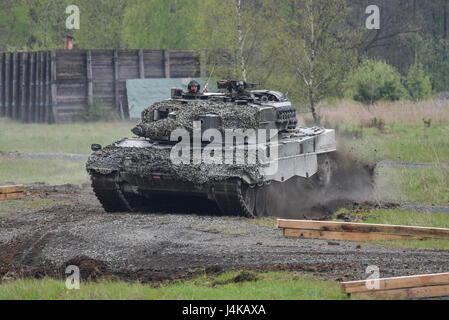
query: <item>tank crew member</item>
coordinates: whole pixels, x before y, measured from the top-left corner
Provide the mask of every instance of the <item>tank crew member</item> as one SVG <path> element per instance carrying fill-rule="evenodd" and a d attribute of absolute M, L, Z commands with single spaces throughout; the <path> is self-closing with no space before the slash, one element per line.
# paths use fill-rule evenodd
<path fill-rule="evenodd" d="M 200 93 L 200 84 L 195 80 L 191 80 L 188 85 L 188 94 L 191 95 L 199 95 Z"/>
<path fill-rule="evenodd" d="M 250 92 L 247 89 L 247 85 L 245 81 L 240 80 L 238 81 L 237 81 L 235 85 L 236 91 L 236 98 L 248 98 L 252 96 Z"/>

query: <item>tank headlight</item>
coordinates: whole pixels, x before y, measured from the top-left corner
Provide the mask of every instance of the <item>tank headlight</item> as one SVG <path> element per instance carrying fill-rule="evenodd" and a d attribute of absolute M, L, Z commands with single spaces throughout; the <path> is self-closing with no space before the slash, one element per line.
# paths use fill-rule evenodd
<path fill-rule="evenodd" d="M 102 148 L 103 147 L 99 144 L 92 144 L 91 146 L 91 150 L 95 152 L 101 150 Z"/>

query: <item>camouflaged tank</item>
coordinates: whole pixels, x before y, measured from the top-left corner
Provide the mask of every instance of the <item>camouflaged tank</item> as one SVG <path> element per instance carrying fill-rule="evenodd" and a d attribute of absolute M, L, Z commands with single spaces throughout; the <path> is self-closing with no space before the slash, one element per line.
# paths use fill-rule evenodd
<path fill-rule="evenodd" d="M 218 93 L 185 92 L 181 89 L 171 89 L 171 98 L 154 104 L 143 111 L 141 121 L 131 131 L 136 135 L 131 138 L 124 138 L 104 148 L 97 144 L 92 145 L 93 154 L 88 159 L 87 170 L 91 177 L 93 190 L 106 211 L 113 212 L 136 210 L 170 196 L 172 201 L 185 196 L 194 199 L 201 197 L 214 201 L 223 214 L 249 217 L 275 215 L 276 205 L 267 201 L 268 185 L 282 190 L 282 184 L 293 179 L 301 179 L 319 187 L 327 185 L 332 175 L 331 155 L 336 149 L 335 134 L 333 130 L 316 127 L 302 127 L 297 125 L 296 109 L 281 92 L 266 90 L 253 90 L 255 85 L 240 81 L 218 80 Z"/>

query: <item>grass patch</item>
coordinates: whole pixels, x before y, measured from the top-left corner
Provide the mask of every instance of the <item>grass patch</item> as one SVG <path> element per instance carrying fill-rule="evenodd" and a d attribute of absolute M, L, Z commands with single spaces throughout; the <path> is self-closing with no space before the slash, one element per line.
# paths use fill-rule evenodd
<path fill-rule="evenodd" d="M 385 224 L 431 227 L 449 228 L 449 214 L 439 213 L 420 213 L 412 211 L 377 209 L 371 209 L 373 210 L 364 211 L 352 214 L 361 218 L 362 218 L 364 223 Z M 341 211 L 345 211 L 347 209 L 343 209 L 336 213 L 337 214 L 341 213 Z"/>
<path fill-rule="evenodd" d="M 392 167 L 377 167 L 376 187 L 379 198 L 389 201 L 414 202 L 418 203 L 443 204 L 449 204 L 449 168 L 443 167 L 404 168 Z"/>
<path fill-rule="evenodd" d="M 357 127 L 361 133 L 362 139 L 345 139 L 345 145 L 355 154 L 367 160 L 421 163 L 449 163 L 449 125 L 443 123 L 428 128 L 418 125 L 395 124 L 389 125 L 382 132 L 375 128 Z M 352 125 L 348 125 L 339 130 L 351 132 L 355 130 Z"/>
<path fill-rule="evenodd" d="M 371 241 L 372 243 L 383 246 L 387 247 L 398 248 L 409 249 L 432 250 L 449 250 L 449 242 L 446 240 L 380 240 L 378 241 Z"/>
<path fill-rule="evenodd" d="M 66 160 L 27 159 L 0 158 L 0 176 L 2 181 L 4 182 L 8 181 L 18 183 L 23 183 L 42 182 L 53 185 L 70 184 L 78 185 L 89 181 L 88 175 L 85 169 L 85 163 Z"/>
<path fill-rule="evenodd" d="M 98 143 L 104 146 L 126 136 L 132 136 L 130 130 L 133 126 L 135 122 L 103 122 L 89 123 L 55 124 L 51 125 L 45 124 L 25 124 L 4 118 L 0 118 L 0 151 L 31 153 L 58 153 L 87 154 L 91 153 L 90 147 L 92 143 Z"/>
<path fill-rule="evenodd" d="M 7 200 L 0 201 L 0 213 L 28 212 L 33 212 L 50 208 L 56 205 L 61 205 L 66 204 L 62 201 L 58 201 L 47 199 L 35 199 L 23 198 L 25 199 Z"/>
<path fill-rule="evenodd" d="M 352 212 L 350 214 L 362 220 L 363 223 L 384 224 L 430 227 L 445 228 L 449 228 L 449 214 L 437 213 L 420 213 L 411 211 L 393 210 L 383 210 L 373 209 L 356 213 Z M 449 250 L 449 241 L 446 239 L 433 239 L 429 240 L 392 240 L 370 241 L 369 242 L 376 244 L 392 247 L 420 249 Z M 341 209 L 335 214 L 335 218 L 339 214 L 347 211 L 347 209 Z"/>
<path fill-rule="evenodd" d="M 36 280 L 32 279 L 17 280 L 0 284 L 0 299 L 114 299 L 190 299 L 201 300 L 210 299 L 214 300 L 229 299 L 252 299 L 257 300 L 266 299 L 270 300 L 275 299 L 347 299 L 346 295 L 341 293 L 338 282 L 316 280 L 310 276 L 292 272 L 279 272 L 255 273 L 256 278 L 252 278 L 248 281 L 234 281 L 243 273 L 236 271 L 230 271 L 215 277 L 205 275 L 186 281 L 166 282 L 157 287 L 136 283 L 130 283 L 119 281 L 81 282 L 80 290 L 67 290 L 63 282 L 59 280 L 49 279 Z"/>

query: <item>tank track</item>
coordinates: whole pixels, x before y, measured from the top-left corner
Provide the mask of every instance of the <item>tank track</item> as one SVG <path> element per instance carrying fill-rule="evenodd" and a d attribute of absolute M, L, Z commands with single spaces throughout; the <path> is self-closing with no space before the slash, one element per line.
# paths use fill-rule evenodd
<path fill-rule="evenodd" d="M 214 194 L 215 200 L 222 213 L 226 214 L 251 218 L 264 215 L 264 212 L 257 212 L 256 208 L 257 194 L 263 192 L 260 186 L 251 186 L 247 185 L 236 177 L 235 179 L 230 179 L 217 184 L 214 187 Z M 244 188 L 247 188 L 247 192 L 252 194 L 246 197 L 245 198 Z M 262 210 L 265 210 L 264 205 Z"/>
<path fill-rule="evenodd" d="M 119 177 L 117 172 L 110 173 L 105 175 L 93 172 L 90 172 L 91 180 L 91 184 L 94 192 L 98 200 L 99 200 L 105 211 L 110 212 L 119 212 L 134 211 L 132 207 L 121 190 Z"/>
<path fill-rule="evenodd" d="M 124 193 L 121 188 L 121 183 L 120 178 L 117 172 L 106 174 L 101 174 L 94 172 L 90 172 L 93 191 L 106 212 L 124 212 L 135 211 L 136 207 L 134 204 L 133 197 Z M 215 200 L 219 208 L 223 214 L 248 217 L 252 218 L 256 216 L 254 208 L 249 208 L 242 191 L 242 184 L 241 180 L 236 178 L 225 181 L 215 184 L 214 189 Z M 255 203 L 256 199 L 251 199 Z"/>
<path fill-rule="evenodd" d="M 215 183 L 212 190 L 213 199 L 223 215 L 240 216 L 251 218 L 267 216 L 271 216 L 276 212 L 277 208 L 276 204 L 279 198 L 274 198 L 269 195 L 273 193 L 277 195 L 285 193 L 285 183 L 276 183 L 257 185 L 248 185 L 239 178 L 233 178 Z M 139 209 L 154 210 L 158 210 L 157 204 L 162 201 L 160 196 L 145 195 L 137 193 L 124 192 L 126 183 L 122 181 L 118 173 L 102 174 L 95 172 L 90 172 L 93 190 L 106 212 L 131 212 Z M 312 189 L 322 189 L 318 186 L 319 180 L 316 183 L 312 183 Z"/>

